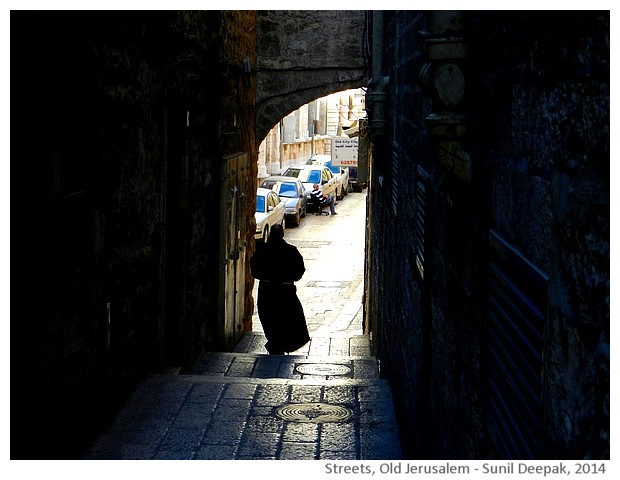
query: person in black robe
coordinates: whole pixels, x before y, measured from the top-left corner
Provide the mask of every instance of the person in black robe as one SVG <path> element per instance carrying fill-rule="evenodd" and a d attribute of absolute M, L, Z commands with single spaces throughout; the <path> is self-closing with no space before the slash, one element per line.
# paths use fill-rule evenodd
<path fill-rule="evenodd" d="M 303 308 L 297 296 L 295 282 L 301 278 L 305 271 L 303 258 L 296 247 L 284 241 L 284 228 L 280 225 L 275 225 L 271 228 L 268 240 L 265 244 L 257 243 L 256 250 L 250 260 L 251 271 L 254 278 L 259 280 L 257 304 L 259 318 L 267 340 L 265 347 L 270 355 L 282 355 L 286 352 L 291 352 L 300 348 L 310 341 Z"/>

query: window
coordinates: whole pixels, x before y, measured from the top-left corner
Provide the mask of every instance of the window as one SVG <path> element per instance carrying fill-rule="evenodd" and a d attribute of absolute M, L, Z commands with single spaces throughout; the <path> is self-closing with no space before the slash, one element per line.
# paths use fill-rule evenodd
<path fill-rule="evenodd" d="M 279 200 L 276 194 L 274 193 L 269 193 L 268 198 L 268 206 L 270 207 L 274 207 L 278 204 Z"/>
<path fill-rule="evenodd" d="M 320 178 L 321 180 L 321 172 L 318 170 L 313 170 L 309 173 L 307 181 L 309 183 L 315 183 L 319 184 L 321 183 Z"/>
<path fill-rule="evenodd" d="M 289 198 L 293 198 L 297 195 L 297 190 L 295 184 L 291 183 L 280 183 L 278 189 L 278 194 L 281 196 Z"/>
<path fill-rule="evenodd" d="M 256 212 L 257 212 L 261 213 L 265 211 L 265 197 L 261 195 L 258 195 L 256 198 Z"/>

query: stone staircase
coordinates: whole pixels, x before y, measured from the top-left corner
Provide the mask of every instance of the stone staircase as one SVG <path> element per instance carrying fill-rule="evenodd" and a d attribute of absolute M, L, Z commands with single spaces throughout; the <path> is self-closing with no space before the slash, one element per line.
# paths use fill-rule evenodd
<path fill-rule="evenodd" d="M 386 380 L 380 379 L 376 361 L 369 353 L 368 339 L 364 335 L 335 337 L 314 336 L 304 352 L 274 357 L 260 352 L 266 340 L 260 333 L 247 333 L 232 353 L 207 353 L 198 361 L 190 372 L 151 376 L 141 383 L 117 417 L 110 430 L 96 441 L 87 459 L 153 459 L 286 460 L 389 460 L 402 458 L 390 389 Z"/>

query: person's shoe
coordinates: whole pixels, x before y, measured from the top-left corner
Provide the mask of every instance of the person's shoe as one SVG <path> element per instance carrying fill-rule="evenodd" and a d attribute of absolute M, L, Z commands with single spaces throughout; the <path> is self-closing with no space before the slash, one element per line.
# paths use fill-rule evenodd
<path fill-rule="evenodd" d="M 337 215 L 337 212 L 335 212 L 330 215 Z"/>

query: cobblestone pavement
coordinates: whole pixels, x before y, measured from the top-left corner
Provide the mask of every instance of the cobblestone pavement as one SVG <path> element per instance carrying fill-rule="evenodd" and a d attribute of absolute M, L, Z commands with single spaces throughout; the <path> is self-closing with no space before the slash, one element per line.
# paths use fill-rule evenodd
<path fill-rule="evenodd" d="M 365 216 L 365 193 L 351 193 L 336 206 L 338 216 L 316 216 L 309 213 L 298 228 L 286 228 L 285 239 L 298 247 L 304 258 L 306 272 L 297 284 L 298 294 L 303 305 L 312 341 L 301 349 L 288 355 L 268 356 L 264 346 L 265 340 L 257 314 L 253 319 L 253 331 L 246 333 L 233 352 L 211 352 L 204 355 L 189 372 L 182 374 L 152 375 L 138 386 L 107 432 L 94 443 L 85 459 L 304 460 L 383 460 L 400 459 L 401 453 L 389 384 L 380 378 L 376 360 L 370 354 L 370 343 L 362 328 L 362 313 Z"/>

